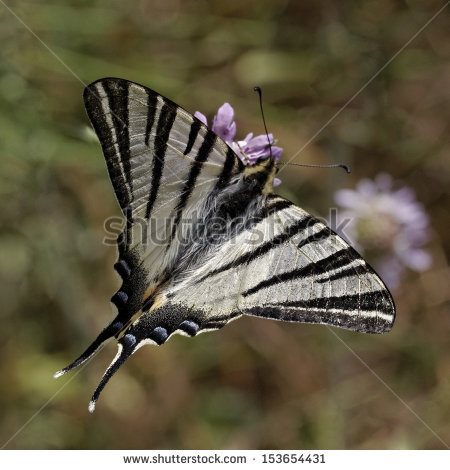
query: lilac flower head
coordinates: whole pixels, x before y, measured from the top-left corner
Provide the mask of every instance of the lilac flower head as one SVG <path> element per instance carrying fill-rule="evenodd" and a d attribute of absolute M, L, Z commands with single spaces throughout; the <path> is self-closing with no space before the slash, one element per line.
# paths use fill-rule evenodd
<path fill-rule="evenodd" d="M 231 147 L 246 165 L 254 165 L 261 158 L 265 159 L 270 157 L 271 153 L 276 162 L 279 160 L 283 149 L 273 145 L 274 140 L 272 134 L 265 135 L 260 135 L 256 137 L 253 137 L 253 133 L 249 133 L 242 141 L 233 142 Z"/>
<path fill-rule="evenodd" d="M 233 120 L 234 116 L 234 111 L 229 103 L 224 103 L 219 109 L 213 120 L 212 130 L 218 135 L 226 142 L 231 142 L 234 138 L 236 134 L 236 124 Z"/>
<path fill-rule="evenodd" d="M 345 234 L 341 233 L 354 246 L 361 251 L 370 251 L 379 258 L 376 267 L 383 279 L 392 287 L 398 286 L 401 275 L 406 267 L 419 272 L 426 269 L 432 264 L 430 254 L 421 246 L 429 240 L 429 219 L 422 205 L 416 200 L 414 191 L 410 188 L 404 187 L 394 190 L 391 176 L 386 174 L 379 174 L 374 180 L 364 179 L 357 184 L 356 190 L 343 189 L 335 193 L 335 202 L 344 209 L 339 215 L 339 221 L 349 221 L 345 228 Z"/>
<path fill-rule="evenodd" d="M 243 140 L 237 141 L 234 140 L 236 133 L 236 124 L 234 121 L 234 111 L 230 104 L 224 103 L 219 109 L 213 120 L 212 130 L 227 143 L 242 161 L 245 165 L 252 166 L 260 159 L 265 159 L 271 156 L 277 161 L 279 160 L 283 149 L 274 145 L 274 139 L 272 134 L 266 135 L 265 134 L 253 137 L 253 133 L 249 133 Z M 208 125 L 206 117 L 197 110 L 194 114 L 203 124 Z M 273 183 L 274 188 L 282 183 L 278 178 L 274 178 Z"/>
<path fill-rule="evenodd" d="M 217 114 L 213 117 L 212 131 L 216 133 L 220 137 L 227 143 L 231 143 L 236 135 L 236 124 L 233 120 L 234 116 L 234 111 L 229 103 L 224 103 L 218 110 Z M 198 111 L 197 110 L 193 115 L 206 125 L 208 125 L 206 117 Z"/>

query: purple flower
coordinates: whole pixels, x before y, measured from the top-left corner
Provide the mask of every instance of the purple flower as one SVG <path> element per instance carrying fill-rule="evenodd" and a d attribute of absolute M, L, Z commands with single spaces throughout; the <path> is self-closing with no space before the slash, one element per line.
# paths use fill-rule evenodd
<path fill-rule="evenodd" d="M 229 103 L 224 103 L 218 110 L 217 114 L 214 117 L 212 127 L 212 131 L 216 133 L 220 137 L 227 143 L 232 142 L 236 134 L 236 124 L 233 120 L 234 116 L 234 111 Z M 198 111 L 197 110 L 193 115 L 206 125 L 208 125 L 206 117 Z"/>
<path fill-rule="evenodd" d="M 246 165 L 253 165 L 261 158 L 265 159 L 270 157 L 271 153 L 276 162 L 279 160 L 283 149 L 273 145 L 274 140 L 272 134 L 265 135 L 260 135 L 256 137 L 253 137 L 253 133 L 249 133 L 242 141 L 232 142 L 231 147 Z"/>
<path fill-rule="evenodd" d="M 374 180 L 364 179 L 357 184 L 356 190 L 343 189 L 335 193 L 335 202 L 344 209 L 339 215 L 339 220 L 349 222 L 345 226 L 345 233 L 340 234 L 361 251 L 371 251 L 377 261 L 375 266 L 384 280 L 392 287 L 397 286 L 405 267 L 419 272 L 426 269 L 431 265 L 431 255 L 421 246 L 429 240 L 429 219 L 422 205 L 416 200 L 414 191 L 410 188 L 404 187 L 394 190 L 391 176 L 386 174 L 379 174 Z"/>
<path fill-rule="evenodd" d="M 236 133 L 236 124 L 234 121 L 234 111 L 230 104 L 226 103 L 219 108 L 219 109 L 213 120 L 212 130 L 230 146 L 242 161 L 246 165 L 252 166 L 261 158 L 265 159 L 271 156 L 277 161 L 279 160 L 283 149 L 274 145 L 274 139 L 272 134 L 266 135 L 265 134 L 253 137 L 253 133 L 249 133 L 243 140 L 237 141 L 234 140 Z M 193 115 L 206 125 L 208 125 L 206 117 L 197 110 Z M 273 183 L 274 188 L 282 183 L 278 178 L 274 178 Z"/>

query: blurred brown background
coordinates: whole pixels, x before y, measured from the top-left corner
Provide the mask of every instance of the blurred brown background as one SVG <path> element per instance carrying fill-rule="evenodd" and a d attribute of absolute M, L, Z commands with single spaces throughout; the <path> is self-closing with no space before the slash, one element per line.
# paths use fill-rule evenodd
<path fill-rule="evenodd" d="M 199 110 L 211 117 L 225 100 L 234 106 L 240 139 L 248 132 L 263 133 L 254 84 L 263 87 L 267 123 L 289 160 L 445 3 L 434 0 L 288 1 L 80 1 L 5 1 L 14 14 L 0 3 L 0 68 L 1 216 L 0 239 L 1 344 L 0 443 L 10 449 L 254 448 L 303 449 L 445 448 L 450 442 L 449 250 L 450 238 L 448 229 L 450 52 L 449 6 L 410 43 L 294 160 L 309 163 L 348 163 L 353 169 L 351 176 L 341 171 L 292 167 L 282 172 L 279 192 L 315 214 L 326 217 L 335 191 L 383 171 L 413 188 L 430 216 L 433 236 L 429 246 L 434 265 L 424 273 L 408 273 L 394 293 L 398 309 L 397 323 L 389 335 L 374 336 L 334 330 L 393 391 L 395 395 L 324 326 L 286 324 L 253 318 L 240 319 L 219 331 L 194 338 L 174 337 L 162 348 L 145 347 L 132 357 L 106 388 L 93 415 L 87 412 L 88 399 L 117 348 L 111 343 L 74 378 L 74 373 L 55 381 L 51 374 L 74 359 L 89 344 L 114 313 L 108 301 L 119 285 L 112 268 L 116 249 L 102 245 L 104 218 L 119 214 L 98 142 L 92 137 L 82 101 L 83 85 L 105 76 L 118 76 L 147 85 L 192 111 Z"/>

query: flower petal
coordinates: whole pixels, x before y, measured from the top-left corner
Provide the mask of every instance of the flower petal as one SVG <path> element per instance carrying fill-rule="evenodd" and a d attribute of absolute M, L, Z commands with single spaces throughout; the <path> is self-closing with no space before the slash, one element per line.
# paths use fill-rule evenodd
<path fill-rule="evenodd" d="M 254 165 L 261 159 L 266 159 L 272 156 L 276 162 L 279 160 L 283 151 L 283 148 L 273 145 L 274 141 L 273 134 L 262 134 L 253 138 L 253 133 L 249 133 L 243 140 L 236 142 L 234 139 L 236 135 L 236 124 L 234 120 L 234 111 L 232 107 L 229 103 L 224 103 L 218 110 L 214 117 L 211 129 L 228 144 L 245 165 Z M 203 114 L 197 111 L 194 116 L 207 126 L 207 119 Z M 281 182 L 277 177 L 274 181 L 274 186 L 278 186 Z"/>
<path fill-rule="evenodd" d="M 381 278 L 390 288 L 396 288 L 399 284 L 401 275 L 404 268 L 398 261 L 396 258 L 386 258 L 379 262 L 376 266 Z"/>
<path fill-rule="evenodd" d="M 206 116 L 201 113 L 202 112 L 197 111 L 194 113 L 194 117 L 195 117 L 201 121 L 201 122 L 207 126 L 208 125 Z"/>
<path fill-rule="evenodd" d="M 233 119 L 234 115 L 234 111 L 229 103 L 224 103 L 219 109 L 213 120 L 212 130 L 220 137 L 227 142 L 231 142 L 234 138 L 236 134 L 236 125 Z"/>
<path fill-rule="evenodd" d="M 273 135 L 269 133 L 269 140 L 267 136 L 268 135 L 263 134 L 258 136 L 254 137 L 248 141 L 248 147 L 250 152 L 255 153 L 260 151 L 264 151 L 268 146 L 270 141 L 271 144 L 273 141 Z"/>
<path fill-rule="evenodd" d="M 248 160 L 242 152 L 241 149 L 245 148 L 246 143 L 245 141 L 241 141 L 239 142 L 231 142 L 230 145 L 231 148 L 244 164 L 245 165 L 249 164 Z"/>
<path fill-rule="evenodd" d="M 361 179 L 357 185 L 357 191 L 359 192 L 361 196 L 366 197 L 372 197 L 378 192 L 378 188 L 376 186 L 371 180 L 367 179 Z"/>
<path fill-rule="evenodd" d="M 357 203 L 360 199 L 360 195 L 355 191 L 348 189 L 337 190 L 334 195 L 334 199 L 336 203 L 342 207 L 351 209 L 354 208 Z"/>
<path fill-rule="evenodd" d="M 281 184 L 281 180 L 280 179 L 275 177 L 273 180 L 273 187 L 277 187 Z"/>
<path fill-rule="evenodd" d="M 365 246 L 380 250 L 378 262 L 381 275 L 389 285 L 394 286 L 398 283 L 403 270 L 407 267 L 418 272 L 427 269 L 432 261 L 430 253 L 421 246 L 430 239 L 429 217 L 424 208 L 417 200 L 413 190 L 405 186 L 395 190 L 393 178 L 387 174 L 380 174 L 372 180 L 366 179 L 359 181 L 356 190 L 341 190 L 336 192 L 334 198 L 338 205 L 345 209 L 338 215 L 347 214 L 352 220 L 352 225 L 355 229 L 355 234 Z"/>
<path fill-rule="evenodd" d="M 276 146 L 272 146 L 271 149 L 272 155 L 276 162 L 277 161 L 280 159 L 280 158 L 283 151 L 284 150 L 280 147 Z"/>
<path fill-rule="evenodd" d="M 420 249 L 415 249 L 409 251 L 408 261 L 407 265 L 412 269 L 418 271 L 422 271 L 427 269 L 430 267 L 432 260 L 430 254 L 424 250 Z"/>

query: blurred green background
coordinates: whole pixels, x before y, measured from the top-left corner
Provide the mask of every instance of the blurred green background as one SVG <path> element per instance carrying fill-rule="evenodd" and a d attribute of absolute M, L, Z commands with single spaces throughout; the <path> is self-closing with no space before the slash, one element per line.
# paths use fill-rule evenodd
<path fill-rule="evenodd" d="M 104 219 L 119 213 L 98 142 L 92 135 L 82 101 L 83 86 L 104 76 L 118 76 L 147 85 L 192 111 L 199 110 L 211 117 L 222 103 L 228 100 L 236 110 L 239 137 L 263 131 L 254 85 L 263 87 L 267 123 L 289 160 L 445 3 L 433 0 L 289 1 L 105 1 L 5 1 L 15 15 L 0 3 L 0 66 L 1 218 L 0 239 L 1 345 L 0 444 L 8 449 L 271 448 L 280 449 L 309 448 L 348 449 L 445 448 L 450 441 L 449 236 L 448 223 L 450 83 L 449 7 L 440 15 L 359 94 L 294 160 L 300 162 L 321 164 L 345 162 L 353 167 L 351 176 L 342 171 L 291 167 L 280 174 L 283 182 L 279 192 L 315 214 L 327 217 L 336 189 L 355 186 L 358 180 L 385 171 L 415 190 L 431 218 L 433 238 L 428 247 L 433 257 L 432 268 L 421 274 L 409 272 L 394 293 L 398 309 L 397 323 L 389 335 L 375 336 L 332 330 L 385 381 L 385 385 L 326 327 L 243 318 L 218 331 L 195 338 L 174 337 L 163 348 L 144 348 L 131 358 L 105 389 L 93 416 L 86 409 L 92 392 L 117 349 L 112 342 L 79 373 L 54 380 L 51 374 L 74 359 L 88 345 L 114 314 L 108 301 L 119 285 L 112 267 L 116 257 L 115 248 L 102 245 Z"/>

